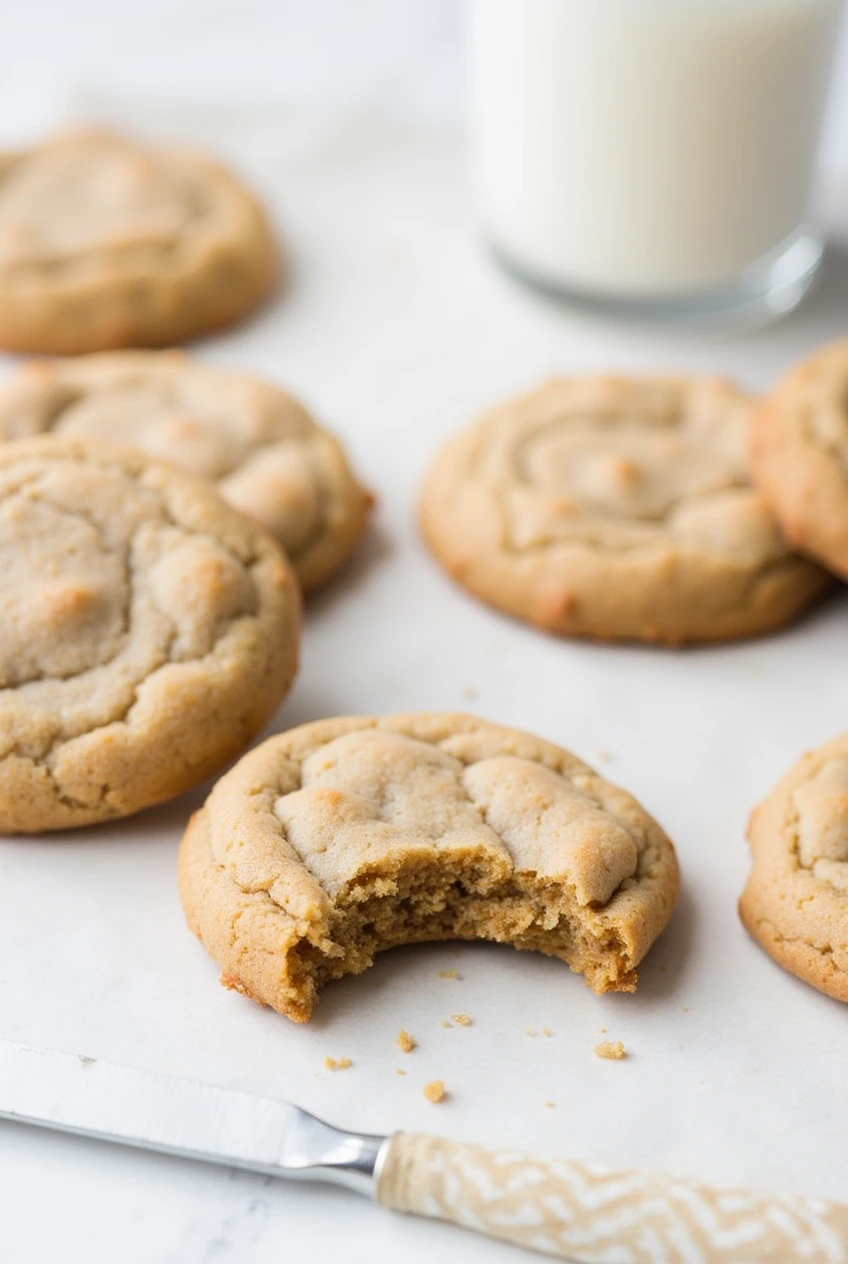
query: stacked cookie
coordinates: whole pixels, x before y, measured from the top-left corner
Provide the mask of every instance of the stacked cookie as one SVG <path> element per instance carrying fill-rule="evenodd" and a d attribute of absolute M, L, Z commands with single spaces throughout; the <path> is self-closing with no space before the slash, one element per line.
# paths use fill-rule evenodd
<path fill-rule="evenodd" d="M 356 480 L 341 447 L 286 391 L 249 377 L 199 366 L 178 352 L 106 351 L 110 347 L 155 345 L 205 332 L 243 316 L 266 296 L 277 272 L 277 250 L 264 211 L 227 171 L 196 155 L 145 148 L 111 135 L 90 132 L 0 157 L 0 345 L 25 351 L 100 352 L 71 360 L 28 364 L 0 387 L 0 619 L 0 831 L 25 832 L 67 828 L 120 817 L 181 793 L 239 753 L 275 710 L 294 679 L 299 643 L 299 593 L 323 582 L 342 564 L 363 532 L 371 499 Z"/>

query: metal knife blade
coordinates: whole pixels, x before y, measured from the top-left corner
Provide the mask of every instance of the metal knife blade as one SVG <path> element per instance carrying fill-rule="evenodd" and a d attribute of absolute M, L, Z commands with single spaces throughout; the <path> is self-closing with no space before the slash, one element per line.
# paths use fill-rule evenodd
<path fill-rule="evenodd" d="M 0 1117 L 131 1146 L 282 1177 L 325 1180 L 346 1186 L 373 1196 L 386 1137 L 340 1131 L 291 1104 L 207 1084 L 111 1064 L 91 1058 L 31 1048 L 0 1040 Z"/>

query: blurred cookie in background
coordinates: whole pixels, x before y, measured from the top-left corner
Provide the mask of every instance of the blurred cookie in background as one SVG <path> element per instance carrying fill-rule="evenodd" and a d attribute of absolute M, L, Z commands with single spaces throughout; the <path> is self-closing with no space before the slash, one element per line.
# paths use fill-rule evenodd
<path fill-rule="evenodd" d="M 176 149 L 152 147 L 109 133 L 92 131 L 59 136 L 26 150 L 0 152 L 0 347 L 20 352 L 74 354 L 122 347 L 167 345 L 230 325 L 255 308 L 267 295 L 278 272 L 278 252 L 263 208 L 230 172 L 206 157 Z"/>
<path fill-rule="evenodd" d="M 314 588 L 340 567 L 364 532 L 373 498 L 355 478 L 339 441 L 315 423 L 303 407 L 281 387 L 238 373 L 209 367 L 178 352 L 135 351 L 28 364 L 0 386 L 0 441 L 45 433 L 131 444 L 154 456 L 170 460 L 215 482 L 223 498 L 266 528 L 284 548 L 304 589 Z"/>

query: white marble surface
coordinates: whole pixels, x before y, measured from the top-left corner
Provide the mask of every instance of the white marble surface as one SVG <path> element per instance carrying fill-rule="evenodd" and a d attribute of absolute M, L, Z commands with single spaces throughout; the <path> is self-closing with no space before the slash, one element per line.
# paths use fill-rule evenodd
<path fill-rule="evenodd" d="M 237 160 L 269 199 L 290 243 L 293 271 L 287 294 L 254 323 L 199 348 L 204 357 L 261 371 L 292 386 L 344 436 L 380 501 L 373 537 L 345 578 L 309 606 L 302 674 L 275 727 L 341 712 L 460 707 L 539 732 L 595 762 L 638 795 L 668 828 L 679 847 L 686 887 L 671 927 L 648 959 L 637 996 L 597 998 L 557 963 L 488 946 L 421 948 L 388 954 L 367 974 L 329 989 L 313 1024 L 302 1029 L 218 987 L 216 970 L 183 926 L 173 881 L 176 839 L 198 794 L 112 827 L 53 838 L 0 842 L 0 1036 L 289 1097 L 343 1124 L 375 1130 L 414 1127 L 545 1154 L 569 1153 L 613 1164 L 654 1165 L 728 1182 L 751 1181 L 843 1198 L 848 1105 L 844 1073 L 845 1009 L 783 974 L 745 938 L 734 911 L 748 863 L 743 833 L 747 811 L 802 749 L 844 729 L 848 703 L 845 594 L 783 636 L 723 648 L 677 653 L 556 642 L 482 608 L 453 588 L 427 557 L 416 535 L 412 508 L 422 468 L 440 439 L 483 405 L 556 369 L 672 367 L 731 374 L 755 388 L 848 322 L 848 243 L 832 252 L 821 285 L 802 310 L 771 330 L 734 340 L 679 344 L 583 326 L 511 285 L 481 255 L 467 216 L 460 146 L 453 135 L 355 117 L 209 114 L 172 111 L 147 112 L 142 123 L 206 140 Z M 201 1264 L 364 1261 L 507 1261 L 517 1254 L 449 1229 L 388 1216 L 344 1193 L 279 1184 L 8 1126 L 0 1126 L 0 1259 L 15 1264 Z M 592 1052 L 602 1026 L 632 1052 L 622 1064 L 598 1061 Z M 445 1078 L 451 1099 L 433 1108 L 419 1091 L 431 1077 Z M 420 1049 L 404 1059 L 393 1043 L 402 1025 L 419 1037 Z M 439 1020 L 459 1009 L 473 1015 L 473 1027 L 445 1030 Z M 348 1072 L 324 1072 L 327 1054 L 353 1058 Z M 454 966 L 460 980 L 437 977 Z"/>

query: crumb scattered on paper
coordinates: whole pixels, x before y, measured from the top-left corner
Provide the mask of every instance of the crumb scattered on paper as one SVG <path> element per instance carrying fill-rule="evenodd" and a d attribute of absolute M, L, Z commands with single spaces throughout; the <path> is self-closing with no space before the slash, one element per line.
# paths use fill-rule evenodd
<path fill-rule="evenodd" d="M 337 1059 L 327 1056 L 324 1061 L 325 1068 L 331 1071 L 344 1070 L 352 1066 L 351 1059 L 344 1057 Z"/>
<path fill-rule="evenodd" d="M 446 1095 L 444 1082 L 440 1080 L 434 1080 L 426 1084 L 422 1090 L 424 1096 L 431 1102 L 435 1104 L 442 1102 Z"/>
<path fill-rule="evenodd" d="M 440 979 L 458 979 L 460 976 L 455 968 L 450 968 L 452 969 L 439 970 L 438 974 Z"/>
<path fill-rule="evenodd" d="M 602 1026 L 598 1029 L 600 1034 L 606 1034 L 607 1030 L 606 1026 Z"/>
<path fill-rule="evenodd" d="M 400 1068 L 396 1068 L 395 1070 L 395 1074 L 399 1076 L 403 1076 L 407 1073 L 406 1072 Z"/>
<path fill-rule="evenodd" d="M 397 1044 L 401 1051 L 405 1053 L 409 1053 L 415 1049 L 417 1043 L 414 1037 L 403 1028 L 398 1033 L 396 1039 Z"/>
<path fill-rule="evenodd" d="M 682 1006 L 682 1012 L 684 1013 L 688 1013 L 690 1008 L 689 1006 Z"/>
<path fill-rule="evenodd" d="M 544 1105 L 548 1108 L 553 1108 L 555 1104 L 554 1102 L 550 1100 L 546 1100 Z"/>
<path fill-rule="evenodd" d="M 552 1036 L 552 1030 L 546 1027 L 541 1029 L 541 1035 L 544 1037 L 548 1037 Z"/>
<path fill-rule="evenodd" d="M 599 747 L 596 752 L 596 758 L 602 762 L 609 762 L 611 758 L 611 753 L 606 747 Z"/>
<path fill-rule="evenodd" d="M 441 1022 L 441 1026 L 446 1029 L 451 1029 L 453 1025 L 448 1019 L 442 1019 Z"/>
<path fill-rule="evenodd" d="M 621 1060 L 627 1057 L 627 1054 L 624 1045 L 621 1041 L 603 1041 L 596 1046 L 594 1050 L 595 1054 L 600 1058 L 610 1060 Z"/>
<path fill-rule="evenodd" d="M 469 701 L 473 701 L 477 699 L 478 693 L 474 687 L 470 685 L 465 685 L 462 690 L 462 697 Z"/>
<path fill-rule="evenodd" d="M 536 1029 L 530 1028 L 525 1028 L 525 1034 L 530 1037 L 536 1037 L 537 1033 Z"/>
<path fill-rule="evenodd" d="M 468 1014 L 462 1013 L 457 1013 L 450 1016 L 453 1022 L 461 1026 L 466 1027 L 472 1025 L 472 1019 Z"/>

